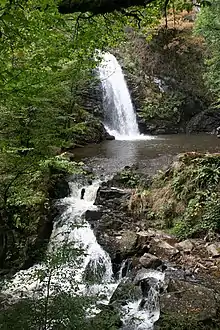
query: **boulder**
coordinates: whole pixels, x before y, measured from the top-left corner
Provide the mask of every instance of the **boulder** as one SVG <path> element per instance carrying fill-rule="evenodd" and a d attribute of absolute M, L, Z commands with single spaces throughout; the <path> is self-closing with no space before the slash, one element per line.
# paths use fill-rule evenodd
<path fill-rule="evenodd" d="M 89 222 L 91 223 L 95 221 L 100 220 L 103 214 L 103 212 L 99 210 L 87 210 L 85 214 L 85 219 Z"/>
<path fill-rule="evenodd" d="M 184 252 L 185 253 L 190 253 L 193 249 L 194 246 L 192 242 L 188 239 L 186 240 L 185 240 L 175 244 L 175 248 L 177 248 L 179 250 Z"/>
<path fill-rule="evenodd" d="M 49 190 L 49 194 L 50 198 L 55 199 L 59 199 L 64 198 L 68 196 L 69 196 L 70 192 L 69 184 L 68 183 L 64 176 L 60 175 L 60 177 L 57 177 L 55 183 L 51 186 Z"/>
<path fill-rule="evenodd" d="M 181 328 L 180 325 L 185 319 L 186 324 L 192 322 L 193 325 L 198 326 L 201 322 L 204 324 L 208 324 L 209 320 L 212 323 L 215 319 L 218 323 L 219 303 L 219 298 L 216 294 L 215 291 L 202 285 L 184 281 L 171 279 L 168 285 L 167 292 L 161 295 L 160 300 L 161 311 L 162 317 L 158 323 L 156 329 L 174 329 L 171 326 L 172 321 L 176 325 L 175 329 L 189 329 L 193 329 L 186 327 Z M 169 320 L 170 327 L 165 327 L 166 322 Z M 207 328 L 204 327 L 204 329 L 215 329 L 207 325 Z"/>
<path fill-rule="evenodd" d="M 213 258 L 220 257 L 220 243 L 216 242 L 218 243 L 214 243 L 207 246 L 206 248 L 210 256 L 211 255 Z"/>
<path fill-rule="evenodd" d="M 110 300 L 110 304 L 115 304 L 118 306 L 122 306 L 134 301 L 138 300 L 142 298 L 142 291 L 140 287 L 132 283 L 128 280 L 125 280 L 120 283 L 115 291 L 112 296 Z"/>
<path fill-rule="evenodd" d="M 168 259 L 168 260 L 177 255 L 180 252 L 174 246 L 170 244 L 166 241 L 161 238 L 154 238 L 151 240 L 149 252 L 157 256 L 161 256 L 159 257 L 166 260 Z"/>
<path fill-rule="evenodd" d="M 160 259 L 153 255 L 149 253 L 145 253 L 142 257 L 140 257 L 139 261 L 141 265 L 145 268 L 151 268 L 155 269 L 161 265 L 162 263 L 162 261 Z"/>
<path fill-rule="evenodd" d="M 127 230 L 123 232 L 121 236 L 115 237 L 117 238 L 120 251 L 125 257 L 126 254 L 126 256 L 130 254 L 134 253 L 137 239 L 137 235 L 135 232 L 128 230 Z"/>
<path fill-rule="evenodd" d="M 136 248 L 136 241 L 137 237 L 135 232 L 129 230 L 125 230 L 121 231 L 121 227 L 123 226 L 123 219 L 116 219 L 109 214 L 109 217 L 103 216 L 101 221 L 96 221 L 93 223 L 94 227 L 94 231 L 96 235 L 97 241 L 111 257 L 113 270 L 114 274 L 118 273 L 120 269 L 122 261 L 135 254 Z M 106 221 L 105 223 L 104 218 Z"/>
<path fill-rule="evenodd" d="M 104 187 L 100 187 L 97 192 L 96 199 L 94 204 L 104 206 L 112 209 L 113 210 L 116 208 L 120 208 L 124 200 L 128 199 L 130 194 L 128 192 L 121 189 Z"/>

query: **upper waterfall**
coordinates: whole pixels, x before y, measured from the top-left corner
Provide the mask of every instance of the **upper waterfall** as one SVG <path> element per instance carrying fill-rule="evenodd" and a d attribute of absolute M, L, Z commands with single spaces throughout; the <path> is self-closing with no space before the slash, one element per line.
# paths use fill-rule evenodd
<path fill-rule="evenodd" d="M 122 69 L 115 56 L 109 53 L 105 53 L 103 56 L 103 60 L 99 67 L 99 73 L 102 86 L 103 96 L 104 120 L 104 124 L 107 131 L 117 139 L 123 140 L 124 139 L 137 139 L 141 136 L 139 131 L 136 117 L 127 85 L 123 74 Z"/>

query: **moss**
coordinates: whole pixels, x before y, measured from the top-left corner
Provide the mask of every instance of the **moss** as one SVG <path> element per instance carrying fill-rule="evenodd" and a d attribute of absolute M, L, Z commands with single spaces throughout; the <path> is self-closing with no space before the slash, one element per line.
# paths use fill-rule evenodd
<path fill-rule="evenodd" d="M 115 185 L 122 188 L 134 188 L 139 187 L 143 189 L 148 187 L 150 183 L 150 178 L 148 177 L 144 177 L 140 172 L 139 174 L 138 169 L 136 166 L 132 166 L 130 167 L 126 166 L 124 169 L 116 174 L 111 181 L 113 185 Z"/>
<path fill-rule="evenodd" d="M 191 316 L 181 316 L 178 314 L 172 313 L 174 314 L 166 314 L 168 315 L 163 314 L 157 323 L 156 322 L 155 330 L 193 330 L 191 329 L 198 330 L 218 330 L 220 325 L 219 321 L 217 320 L 213 320 L 209 319 L 205 321 L 199 321 Z"/>
<path fill-rule="evenodd" d="M 120 306 L 121 305 L 126 304 L 126 303 L 135 301 L 141 298 L 142 296 L 142 292 L 140 287 L 129 282 L 130 281 L 125 282 L 125 281 L 120 283 L 116 290 L 113 294 L 111 298 L 110 302 Z"/>
<path fill-rule="evenodd" d="M 178 160 L 173 163 L 167 171 L 159 173 L 155 178 L 147 194 L 143 195 L 145 200 L 143 202 L 148 210 L 147 215 L 148 220 L 151 220 L 153 225 L 158 226 L 159 219 L 159 226 L 165 229 L 169 229 L 180 238 L 197 237 L 202 237 L 210 232 L 214 233 L 220 231 L 220 208 L 219 203 L 220 193 L 219 189 L 220 177 L 220 154 L 205 154 L 192 152 L 179 155 Z"/>

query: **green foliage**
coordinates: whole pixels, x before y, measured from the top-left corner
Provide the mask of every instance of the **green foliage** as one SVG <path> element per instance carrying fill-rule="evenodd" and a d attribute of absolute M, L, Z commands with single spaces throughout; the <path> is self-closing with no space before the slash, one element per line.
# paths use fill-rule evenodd
<path fill-rule="evenodd" d="M 37 208 L 48 202 L 48 187 L 52 171 L 70 173 L 81 170 L 76 163 L 56 158 L 52 158 L 57 148 L 59 154 L 63 148 L 72 148 L 76 145 L 82 145 L 89 142 L 99 142 L 101 138 L 101 123 L 79 105 L 82 98 L 83 91 L 94 78 L 93 70 L 100 61 L 100 57 L 95 50 L 114 46 L 124 38 L 124 25 L 128 20 L 112 14 L 91 19 L 88 14 L 60 15 L 57 8 L 58 2 L 53 0 L 24 0 L 14 1 L 4 0 L 0 9 L 0 65 L 0 111 L 1 115 L 0 130 L 0 175 L 1 179 L 0 196 L 0 208 L 4 210 L 4 226 L 9 227 L 14 224 L 17 229 L 26 226 L 28 222 L 22 221 L 17 208 Z M 12 213 L 12 224 L 8 221 Z"/>
<path fill-rule="evenodd" d="M 28 282 L 33 283 L 33 288 L 29 298 L 22 297 L 23 299 L 16 301 L 5 309 L 0 310 L 0 329 L 46 329 L 52 326 L 55 329 L 87 329 L 88 322 L 87 318 L 88 310 L 94 302 L 94 297 L 85 297 L 77 293 L 73 296 L 72 292 L 77 288 L 77 284 L 73 274 L 72 278 L 68 277 L 69 283 L 69 292 L 63 291 L 63 281 L 67 280 L 65 271 L 63 272 L 62 267 L 68 264 L 68 267 L 76 270 L 79 265 L 84 252 L 80 249 L 76 249 L 73 243 L 68 243 L 66 240 L 58 246 L 57 245 L 51 246 L 50 251 L 44 259 L 42 263 L 25 278 Z M 5 287 L 13 285 L 6 278 Z M 24 313 L 24 317 L 19 317 Z"/>
<path fill-rule="evenodd" d="M 122 183 L 123 184 L 127 186 L 127 187 L 134 188 L 138 185 L 139 185 L 140 177 L 138 174 L 129 169 L 125 169 L 121 171 L 119 175 L 120 175 L 120 180 Z"/>
<path fill-rule="evenodd" d="M 154 189 L 151 193 L 150 197 L 153 201 L 154 212 L 152 214 L 153 219 L 160 219 L 163 228 L 171 229 L 174 234 L 181 239 L 192 237 L 199 237 L 209 234 L 214 234 L 220 231 L 219 182 L 220 184 L 220 159 L 219 154 L 186 153 L 179 156 L 178 160 L 170 169 L 165 172 L 161 172 L 155 177 L 153 185 Z"/>
<path fill-rule="evenodd" d="M 182 239 L 189 237 L 201 236 L 210 233 L 214 234 L 215 232 L 219 232 L 220 228 L 220 215 L 219 196 L 214 192 L 211 196 L 207 196 L 205 201 L 201 202 L 198 196 L 191 200 L 190 201 L 184 214 L 182 219 L 176 223 L 173 229 L 173 233 L 178 237 Z"/>
<path fill-rule="evenodd" d="M 215 95 L 217 103 L 220 99 L 220 83 L 219 79 L 220 67 L 219 65 L 220 61 L 220 36 L 219 32 L 220 26 L 220 4 L 218 0 L 212 0 L 208 2 L 210 5 L 202 7 L 202 8 L 196 23 L 196 28 L 195 30 L 197 34 L 201 34 L 204 38 L 209 48 L 209 52 L 206 60 L 207 70 L 205 77 L 209 87 Z"/>
<path fill-rule="evenodd" d="M 150 119 L 154 118 L 166 120 L 167 119 L 172 119 L 172 118 L 177 122 L 177 124 L 180 119 L 181 115 L 179 111 L 179 109 L 183 102 L 184 96 L 179 93 L 172 93 L 172 92 L 168 94 L 158 93 L 160 94 L 156 93 L 155 97 L 146 101 L 141 112 L 140 111 L 140 116 L 147 120 Z"/>
<path fill-rule="evenodd" d="M 220 159 L 218 155 L 212 155 L 214 156 L 208 154 L 204 156 L 203 155 L 195 154 L 189 155 L 185 154 L 181 160 L 187 166 L 183 166 L 181 169 L 177 169 L 173 174 L 172 186 L 177 198 L 183 200 L 187 201 L 198 191 L 202 194 L 202 190 L 206 190 L 207 194 L 217 187 L 220 180 L 220 172 L 219 168 L 220 164 Z"/>

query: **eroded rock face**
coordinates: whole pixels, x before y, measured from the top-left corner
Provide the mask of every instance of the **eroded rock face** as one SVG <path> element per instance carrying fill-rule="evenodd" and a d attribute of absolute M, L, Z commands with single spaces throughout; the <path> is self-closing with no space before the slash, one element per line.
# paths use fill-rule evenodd
<path fill-rule="evenodd" d="M 215 132 L 216 128 L 220 125 L 220 112 L 215 109 L 208 109 L 198 114 L 194 117 L 191 120 L 187 125 L 186 131 L 189 133 L 207 132 L 208 133 Z"/>

